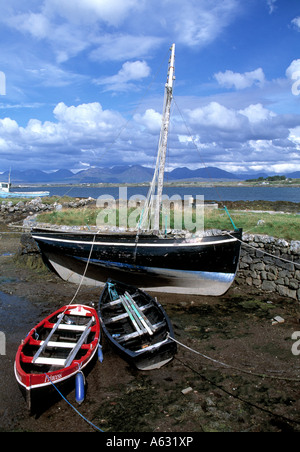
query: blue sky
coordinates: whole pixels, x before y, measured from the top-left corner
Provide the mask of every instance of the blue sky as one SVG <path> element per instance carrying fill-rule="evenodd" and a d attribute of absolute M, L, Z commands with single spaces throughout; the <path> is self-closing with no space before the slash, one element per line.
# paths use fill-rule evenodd
<path fill-rule="evenodd" d="M 157 148 L 169 52 L 172 43 L 176 43 L 176 77 L 168 156 L 168 169 L 183 166 L 199 169 L 203 164 L 238 173 L 264 171 L 284 174 L 300 170 L 300 0 L 134 0 L 0 0 L 0 170 L 35 168 L 50 171 L 62 168 L 77 170 L 91 167 L 129 164 L 154 165 Z"/>

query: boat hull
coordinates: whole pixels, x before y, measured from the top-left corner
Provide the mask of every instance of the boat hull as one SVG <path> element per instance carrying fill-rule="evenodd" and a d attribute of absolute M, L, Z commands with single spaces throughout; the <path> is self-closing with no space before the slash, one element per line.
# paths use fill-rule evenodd
<path fill-rule="evenodd" d="M 77 284 L 81 282 L 84 273 L 83 285 L 104 286 L 108 278 L 138 286 L 149 291 L 219 296 L 225 293 L 231 286 L 235 278 L 238 266 L 241 244 L 240 242 L 242 231 L 198 239 L 185 239 L 163 238 L 147 235 L 140 237 L 137 243 L 135 235 L 104 235 L 59 233 L 55 232 L 51 233 L 35 229 L 32 234 L 46 260 L 62 279 Z"/>
<path fill-rule="evenodd" d="M 149 295 L 143 291 L 132 286 L 111 280 L 108 280 L 102 293 L 100 298 L 98 311 L 101 324 L 104 334 L 115 349 L 121 356 L 124 359 L 139 370 L 148 371 L 158 369 L 170 362 L 174 357 L 177 351 L 177 345 L 172 339 L 174 336 L 173 328 L 169 318 L 161 305 Z M 113 287 L 117 292 L 119 297 L 124 297 L 130 300 L 127 296 L 132 297 L 128 304 L 135 303 L 135 309 L 130 311 L 134 314 L 139 309 L 141 314 L 148 321 L 148 331 L 151 326 L 150 334 L 146 331 L 142 334 L 138 334 L 129 315 L 126 316 L 126 309 L 120 300 L 115 301 L 118 297 L 112 298 L 108 287 Z"/>
<path fill-rule="evenodd" d="M 9 198 L 31 198 L 29 199 L 40 197 L 40 198 L 44 197 L 48 197 L 50 196 L 50 192 L 8 192 L 0 191 L 0 198 L 6 199 Z"/>
<path fill-rule="evenodd" d="M 14 365 L 15 377 L 26 400 L 28 407 L 31 412 L 35 411 L 37 407 L 37 402 L 46 403 L 47 395 L 53 393 L 53 386 L 65 386 L 72 381 L 78 372 L 86 369 L 93 360 L 98 348 L 100 340 L 100 325 L 97 313 L 93 308 L 81 305 L 69 305 L 61 308 L 43 320 L 30 331 L 19 347 L 16 356 Z M 76 339 L 86 329 L 87 333 L 82 343 L 74 353 L 74 358 L 67 364 L 69 354 L 73 352 L 77 344 Z M 50 348 L 44 350 L 40 357 L 36 357 L 36 353 L 47 339 L 47 335 L 53 331 L 51 342 L 47 341 Z M 69 323 L 65 324 L 61 321 L 54 333 L 55 324 L 62 315 L 66 315 Z"/>

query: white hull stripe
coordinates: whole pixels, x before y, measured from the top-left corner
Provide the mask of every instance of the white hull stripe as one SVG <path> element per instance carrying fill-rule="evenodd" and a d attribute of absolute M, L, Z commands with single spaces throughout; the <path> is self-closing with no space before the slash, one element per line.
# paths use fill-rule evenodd
<path fill-rule="evenodd" d="M 135 247 L 149 247 L 147 248 L 159 247 L 163 248 L 168 247 L 189 247 L 202 246 L 224 244 L 238 241 L 234 238 L 225 240 L 221 240 L 208 242 L 191 242 L 175 244 L 163 244 L 153 243 L 155 244 L 148 243 L 142 244 L 144 243 L 137 243 L 137 244 L 133 242 L 129 243 L 111 242 L 92 242 L 82 241 L 63 239 L 53 238 L 49 238 L 33 235 L 34 240 L 40 240 L 46 242 L 58 242 L 75 244 L 95 246 L 95 245 L 100 246 L 112 246 Z"/>

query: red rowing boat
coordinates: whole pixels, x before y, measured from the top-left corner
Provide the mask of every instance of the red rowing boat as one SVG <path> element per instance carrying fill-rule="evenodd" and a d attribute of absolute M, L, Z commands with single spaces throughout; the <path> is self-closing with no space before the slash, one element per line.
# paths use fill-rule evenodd
<path fill-rule="evenodd" d="M 80 373 L 90 363 L 98 349 L 100 338 L 100 325 L 97 313 L 93 308 L 82 305 L 69 305 L 61 308 L 47 317 L 31 330 L 18 348 L 15 361 L 15 376 L 27 401 L 28 407 L 32 410 L 34 396 L 40 396 L 40 392 L 53 386 L 66 381 Z"/>

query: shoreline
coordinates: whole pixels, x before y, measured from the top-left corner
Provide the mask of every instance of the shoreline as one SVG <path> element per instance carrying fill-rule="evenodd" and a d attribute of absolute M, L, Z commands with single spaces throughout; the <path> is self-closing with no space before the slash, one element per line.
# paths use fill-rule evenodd
<path fill-rule="evenodd" d="M 164 186 L 169 187 L 197 187 L 197 186 L 205 188 L 218 187 L 259 187 L 264 188 L 300 187 L 300 179 L 292 179 L 285 182 L 273 181 L 265 182 L 257 181 L 235 180 L 207 179 L 205 180 L 191 180 L 165 181 Z M 16 183 L 12 184 L 12 188 L 31 188 L 39 186 L 44 187 L 87 187 L 105 188 L 106 187 L 142 187 L 149 186 L 150 181 L 144 181 L 146 182 L 132 183 L 112 183 L 104 182 L 94 183 L 90 182 L 80 183 L 65 183 L 61 182 L 53 183 L 40 182 L 34 183 Z"/>

